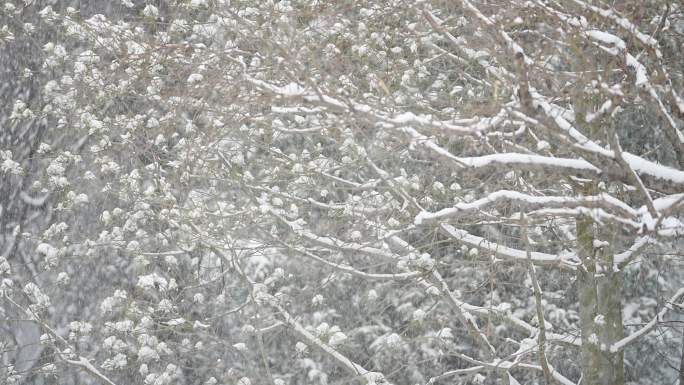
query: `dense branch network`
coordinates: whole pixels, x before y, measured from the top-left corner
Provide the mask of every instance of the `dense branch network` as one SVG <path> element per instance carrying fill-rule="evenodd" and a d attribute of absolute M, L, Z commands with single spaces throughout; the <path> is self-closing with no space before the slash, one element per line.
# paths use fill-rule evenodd
<path fill-rule="evenodd" d="M 666 269 L 646 252 L 671 249 L 684 233 L 684 146 L 681 59 L 675 59 L 666 32 L 676 41 L 682 8 L 668 3 L 647 22 L 598 1 L 514 1 L 499 8 L 485 1 L 361 3 L 349 9 L 336 2 L 239 2 L 193 0 L 158 6 L 122 0 L 123 20 L 48 7 L 36 11 L 43 27 L 58 30 L 65 42 L 42 41 L 43 71 L 54 74 L 40 89 L 41 100 L 13 100 L 10 121 L 30 126 L 39 120 L 49 128 L 35 152 L 43 171 L 30 175 L 9 148 L 0 148 L 0 174 L 26 178 L 15 197 L 55 213 L 41 231 L 12 227 L 12 240 L 23 236 L 37 263 L 20 261 L 4 251 L 0 258 L 0 295 L 50 339 L 39 339 L 63 371 L 79 370 L 106 384 L 237 383 L 438 383 L 455 378 L 477 382 L 530 383 L 540 379 L 565 385 L 624 382 L 624 355 L 650 344 L 649 335 L 677 310 L 684 293 L 675 283 L 679 273 L 668 270 L 667 303 L 649 300 L 656 288 L 635 286 L 637 270 Z M 632 144 L 629 118 L 645 115 L 655 138 L 648 148 Z M 634 306 L 649 308 L 638 314 L 644 325 L 629 326 Z M 15 35 L 30 36 L 28 23 L 11 23 Z M 30 375 L 6 369 L 13 382 Z M 24 11 L 6 5 L 3 12 L 19 17 Z M 0 41 L 12 45 L 8 30 L 0 30 Z M 566 364 L 579 354 L 581 363 Z"/>

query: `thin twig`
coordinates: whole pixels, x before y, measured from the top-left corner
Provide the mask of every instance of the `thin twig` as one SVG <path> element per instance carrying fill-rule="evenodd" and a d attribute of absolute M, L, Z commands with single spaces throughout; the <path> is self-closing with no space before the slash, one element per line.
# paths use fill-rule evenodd
<path fill-rule="evenodd" d="M 536 276 L 535 267 L 531 257 L 530 244 L 528 233 L 527 222 L 523 213 L 521 210 L 522 236 L 525 246 L 528 262 L 528 270 L 533 286 L 539 329 L 537 337 L 539 359 L 547 384 L 551 384 L 553 378 L 547 359 L 545 352 L 546 336 L 546 331 L 543 307 L 542 302 L 542 291 Z"/>

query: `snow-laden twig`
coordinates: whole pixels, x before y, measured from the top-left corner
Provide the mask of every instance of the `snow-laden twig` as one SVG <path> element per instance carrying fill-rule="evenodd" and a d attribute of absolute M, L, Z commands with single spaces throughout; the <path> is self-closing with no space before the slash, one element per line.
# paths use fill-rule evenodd
<path fill-rule="evenodd" d="M 540 364 L 547 383 L 551 382 L 552 375 L 549 367 L 549 363 L 546 354 L 546 324 L 542 301 L 542 291 L 536 275 L 535 266 L 532 260 L 532 256 L 530 246 L 530 240 L 528 236 L 528 225 L 523 213 L 521 211 L 522 233 L 523 241 L 525 248 L 528 264 L 528 272 L 532 283 L 539 329 L 539 333 L 537 336 L 538 351 Z"/>
<path fill-rule="evenodd" d="M 488 241 L 484 238 L 473 235 L 464 230 L 458 229 L 451 225 L 443 223 L 438 226 L 445 234 L 471 247 L 475 247 L 488 252 L 497 257 L 506 260 L 524 262 L 528 259 L 526 251 L 512 248 Z M 557 266 L 564 269 L 575 270 L 579 263 L 576 256 L 572 255 L 556 255 L 539 252 L 531 252 L 530 257 L 535 264 L 545 266 Z"/>
<path fill-rule="evenodd" d="M 538 218 L 547 219 L 552 217 L 556 218 L 571 217 L 576 218 L 585 217 L 592 218 L 595 222 L 600 223 L 612 222 L 633 228 L 634 230 L 641 231 L 643 228 L 643 223 L 636 220 L 632 220 L 606 212 L 603 208 L 590 208 L 579 206 L 581 207 L 569 208 L 544 208 L 527 212 L 528 217 L 533 218 Z"/>
<path fill-rule="evenodd" d="M 616 57 L 624 58 L 625 64 L 635 72 L 635 87 L 638 89 L 645 89 L 648 96 L 654 100 L 658 106 L 658 110 L 668 124 L 664 128 L 669 141 L 679 151 L 684 150 L 684 134 L 680 131 L 676 122 L 664 104 L 661 98 L 656 91 L 655 87 L 651 84 L 646 66 L 639 61 L 635 56 L 626 51 L 626 45 L 619 37 L 606 32 L 588 31 L 584 33 L 593 39 L 606 43 L 616 44 L 617 49 L 607 48 L 602 47 L 604 52 L 608 53 Z"/>
<path fill-rule="evenodd" d="M 668 301 L 653 319 L 637 331 L 612 344 L 609 348 L 610 353 L 615 353 L 620 351 L 630 344 L 634 342 L 657 326 L 658 322 L 661 322 L 669 310 L 672 310 L 674 303 L 684 296 L 684 288 L 680 288 Z"/>
<path fill-rule="evenodd" d="M 658 107 L 657 111 L 662 115 L 668 124 L 664 126 L 664 131 L 668 139 L 675 149 L 680 166 L 684 168 L 684 136 L 649 79 L 647 67 L 628 51 L 627 46 L 623 39 L 611 33 L 604 31 L 590 30 L 573 15 L 566 14 L 549 7 L 540 1 L 536 4 L 569 25 L 575 28 L 605 52 L 620 59 L 635 72 L 635 88 L 644 89 L 649 97 L 656 102 Z M 654 60 L 660 73 L 665 79 L 664 84 L 659 85 L 670 98 L 673 110 L 678 110 L 680 114 L 684 114 L 684 101 L 674 90 L 670 76 L 662 61 L 662 54 L 659 49 L 658 41 L 642 32 L 627 19 L 622 17 L 612 9 L 604 9 L 588 4 L 581 0 L 571 0 L 583 8 L 613 23 L 629 33 L 635 39 L 648 48 L 648 52 L 655 56 Z M 602 46 L 596 42 L 612 45 L 612 47 Z"/>
<path fill-rule="evenodd" d="M 391 210 L 388 208 L 381 208 L 369 207 L 361 205 L 355 205 L 340 203 L 324 203 L 312 198 L 301 198 L 294 195 L 285 193 L 280 191 L 276 191 L 272 189 L 258 186 L 246 185 L 248 187 L 256 191 L 266 192 L 271 195 L 277 196 L 301 203 L 309 204 L 318 208 L 329 210 L 339 210 L 343 211 L 348 210 L 355 213 L 363 215 L 372 215 L 385 214 Z"/>
<path fill-rule="evenodd" d="M 652 237 L 648 236 L 642 236 L 635 241 L 628 249 L 621 253 L 616 254 L 613 258 L 614 268 L 619 270 L 623 268 L 634 260 L 638 256 L 638 252 L 646 246 L 653 243 L 655 241 Z"/>
<path fill-rule="evenodd" d="M 616 159 L 626 172 L 633 180 L 637 188 L 644 198 L 646 206 L 648 210 L 653 218 L 658 218 L 659 214 L 654 206 L 652 197 L 644 185 L 641 179 L 638 175 L 625 159 L 622 155 L 623 152 L 616 132 L 611 129 L 608 134 L 608 137 Z"/>
<path fill-rule="evenodd" d="M 447 164 L 457 169 L 472 168 L 491 168 L 514 167 L 524 170 L 533 170 L 576 175 L 593 179 L 604 176 L 612 176 L 627 181 L 632 180 L 622 174 L 604 170 L 583 159 L 559 158 L 536 155 L 513 153 L 492 154 L 476 157 L 457 157 L 439 145 L 429 137 L 418 132 L 414 127 L 422 127 L 449 131 L 454 134 L 478 135 L 492 125 L 457 126 L 448 122 L 443 122 L 405 112 L 391 115 L 377 112 L 370 106 L 356 102 L 346 103 L 329 96 L 309 93 L 302 87 L 297 85 L 285 86 L 277 86 L 245 75 L 245 79 L 251 82 L 261 90 L 288 98 L 301 98 L 311 103 L 328 107 L 334 111 L 347 113 L 368 118 L 386 128 L 396 129 L 409 135 L 415 144 L 423 146 L 439 157 L 451 161 Z M 667 191 L 684 187 L 684 171 L 679 170 L 647 160 L 631 153 L 623 152 L 624 159 L 636 173 L 643 177 L 647 177 L 662 190 Z M 530 89 L 533 100 L 558 127 L 575 139 L 574 145 L 577 149 L 606 160 L 615 160 L 613 152 L 593 142 L 574 128 L 570 122 L 558 113 L 558 107 L 550 103 L 535 91 Z"/>
<path fill-rule="evenodd" d="M 539 333 L 539 329 L 520 319 L 512 315 L 501 312 L 491 307 L 482 307 L 469 304 L 458 299 L 453 295 L 444 298 L 457 307 L 459 311 L 464 311 L 474 316 L 485 317 L 493 316 L 530 335 L 535 335 Z M 574 336 L 567 335 L 563 335 L 547 332 L 547 340 L 550 342 L 575 346 L 581 346 L 580 339 Z M 393 236 L 390 240 L 398 249 L 402 249 L 408 252 L 416 253 L 418 251 L 407 242 L 398 236 Z M 451 292 L 450 290 L 441 293 L 445 296 Z M 430 284 L 426 281 L 420 281 L 425 286 Z"/>
<path fill-rule="evenodd" d="M 522 56 L 523 60 L 526 65 L 530 65 L 534 64 L 534 61 L 526 55 L 522 47 L 503 29 L 498 26 L 495 20 L 483 14 L 481 10 L 468 0 L 461 0 L 460 3 L 488 28 L 492 29 L 502 38 L 505 43 L 507 48 L 512 56 Z"/>
<path fill-rule="evenodd" d="M 601 208 L 616 212 L 628 219 L 635 220 L 638 215 L 637 211 L 615 197 L 605 193 L 594 196 L 580 196 L 576 197 L 556 196 L 535 196 L 515 191 L 505 190 L 499 190 L 485 197 L 469 203 L 459 203 L 452 207 L 443 209 L 437 212 L 421 212 L 415 218 L 415 224 L 433 223 L 446 220 L 468 216 L 485 209 L 498 203 L 516 204 L 525 209 L 554 208 L 567 208 L 584 207 L 588 209 Z"/>
<path fill-rule="evenodd" d="M 474 336 L 478 344 L 487 352 L 489 357 L 494 357 L 496 350 L 490 342 L 487 337 L 480 329 L 475 318 L 468 310 L 468 304 L 467 304 L 456 297 L 454 293 L 449 287 L 448 283 L 443 278 L 436 270 L 433 270 L 431 275 L 436 280 L 440 287 L 441 292 L 443 293 L 448 302 L 450 302 L 457 311 L 456 313 L 462 323 L 470 333 L 470 334 Z"/>
<path fill-rule="evenodd" d="M 440 380 L 448 377 L 470 375 L 476 374 L 486 369 L 484 365 L 478 365 L 467 368 L 451 370 L 445 372 L 439 375 L 430 378 L 426 385 L 432 385 Z"/>
<path fill-rule="evenodd" d="M 116 385 L 114 382 L 104 375 L 87 359 L 79 355 L 78 360 L 72 360 L 66 359 L 65 362 L 73 365 L 78 366 L 84 369 L 92 375 L 110 385 Z"/>
<path fill-rule="evenodd" d="M 510 371 L 514 369 L 522 369 L 538 371 L 543 371 L 543 368 L 539 365 L 530 364 L 517 361 L 504 360 L 496 359 L 490 362 L 475 359 L 465 354 L 458 352 L 451 351 L 448 353 L 471 364 L 478 366 L 483 366 L 485 370 L 494 371 L 504 374 L 510 374 Z M 549 365 L 549 370 L 554 381 L 561 385 L 577 385 L 577 384 L 561 374 L 553 366 Z"/>
<path fill-rule="evenodd" d="M 431 12 L 423 9 L 423 15 L 433 29 L 443 35 L 448 42 L 467 58 L 468 62 L 476 62 L 489 73 L 501 81 L 506 81 L 506 77 L 511 77 L 511 75 L 504 67 L 496 67 L 490 64 L 480 52 L 468 47 L 467 43 L 463 39 L 457 38 L 447 31 L 442 24 L 444 23 Z"/>
<path fill-rule="evenodd" d="M 388 274 L 378 273 L 369 273 L 361 271 L 345 264 L 331 262 L 322 258 L 311 252 L 304 249 L 293 246 L 283 242 L 280 243 L 287 248 L 300 254 L 310 259 L 331 267 L 336 270 L 341 272 L 350 274 L 364 279 L 373 280 L 391 280 L 402 281 L 417 278 L 425 274 L 422 272 L 415 271 L 400 273 L 392 273 Z"/>
<path fill-rule="evenodd" d="M 632 23 L 627 19 L 620 16 L 618 13 L 611 9 L 603 9 L 587 3 L 581 0 L 570 0 L 584 9 L 589 11 L 603 18 L 611 21 L 615 24 L 627 31 L 639 41 L 643 44 L 655 50 L 658 50 L 658 44 L 657 40 L 640 31 L 637 26 Z M 658 56 L 662 55 L 658 51 Z"/>
<path fill-rule="evenodd" d="M 573 126 L 571 122 L 558 113 L 556 108 L 541 95 L 534 90 L 531 91 L 535 103 L 541 110 L 555 125 L 560 131 L 570 136 L 574 141 L 571 145 L 577 150 L 596 159 L 590 163 L 583 159 L 576 162 L 583 162 L 585 166 L 597 169 L 596 176 L 612 177 L 627 183 L 633 183 L 633 179 L 622 170 L 618 172 L 611 168 L 612 163 L 617 162 L 613 151 L 604 147 L 589 139 Z M 684 171 L 650 161 L 640 156 L 623 151 L 622 156 L 631 169 L 647 183 L 649 188 L 655 188 L 666 192 L 675 191 L 679 192 L 684 186 Z"/>
<path fill-rule="evenodd" d="M 582 176 L 590 178 L 598 178 L 602 173 L 601 169 L 582 159 L 563 158 L 517 153 L 502 153 L 471 157 L 457 157 L 428 137 L 420 133 L 412 127 L 402 127 L 401 131 L 409 135 L 415 144 L 425 147 L 438 157 L 450 161 L 445 164 L 457 170 L 492 169 L 499 170 L 508 169 L 514 167 L 519 170 L 542 171 Z M 684 174 L 681 181 L 684 183 Z"/>
<path fill-rule="evenodd" d="M 307 330 L 276 301 L 272 301 L 271 306 L 278 310 L 285 323 L 291 327 L 293 331 L 306 341 L 308 344 L 316 347 L 330 357 L 342 367 L 344 368 L 358 380 L 362 380 L 369 385 L 389 384 L 382 373 L 369 371 L 359 364 L 353 361 L 329 345 L 325 343 L 312 334 Z"/>
<path fill-rule="evenodd" d="M 559 384 L 564 385 L 579 385 L 561 374 L 558 370 L 556 370 L 553 366 L 549 365 L 549 369 L 551 373 L 551 377 Z M 522 363 L 516 367 L 524 369 L 530 369 L 538 371 L 544 371 L 539 365 L 534 365 Z"/>
<path fill-rule="evenodd" d="M 71 359 L 70 355 L 63 353 L 60 349 L 56 349 L 57 354 L 56 355 L 59 359 L 68 364 L 80 367 L 93 376 L 110 385 L 118 385 L 99 371 L 90 361 L 90 360 L 82 356 L 76 356 L 76 359 Z M 43 328 L 54 338 L 58 340 L 73 352 L 74 350 L 69 343 L 52 328 L 43 321 L 33 312 L 29 309 L 26 309 L 17 303 L 6 293 L 4 294 L 5 299 L 26 314 L 30 319 L 38 324 Z"/>
<path fill-rule="evenodd" d="M 260 90 L 280 97 L 285 100 L 301 100 L 325 108 L 330 112 L 346 113 L 363 117 L 375 123 L 382 123 L 385 127 L 397 129 L 412 126 L 444 132 L 453 135 L 475 136 L 497 127 L 504 119 L 505 112 L 502 110 L 492 117 L 478 119 L 469 125 L 457 124 L 451 121 L 441 121 L 425 115 L 419 115 L 406 111 L 398 113 L 382 111 L 363 103 L 351 100 L 346 102 L 325 94 L 309 91 L 304 87 L 296 83 L 290 83 L 284 86 L 280 86 L 256 79 L 244 73 L 243 78 Z"/>

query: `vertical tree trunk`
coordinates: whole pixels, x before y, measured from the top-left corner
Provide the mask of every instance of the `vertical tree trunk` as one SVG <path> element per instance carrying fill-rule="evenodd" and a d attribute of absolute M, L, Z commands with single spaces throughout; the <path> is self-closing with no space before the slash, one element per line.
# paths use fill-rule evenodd
<path fill-rule="evenodd" d="M 593 233 L 591 219 L 577 219 L 576 225 L 577 235 L 577 249 L 583 265 L 578 269 L 577 276 L 579 304 L 580 325 L 582 341 L 581 354 L 581 360 L 583 384 L 588 385 L 598 385 L 600 369 L 602 365 L 597 333 L 594 322 L 598 308 L 597 289 L 595 279 L 595 262 L 593 256 Z"/>
<path fill-rule="evenodd" d="M 602 345 L 607 348 L 624 337 L 622 317 L 622 275 L 618 272 L 606 269 L 603 276 L 598 279 L 598 309 L 603 318 L 599 326 L 599 339 Z M 624 384 L 624 353 L 621 351 L 617 353 L 602 352 L 609 364 L 602 369 L 599 375 L 599 383 L 620 385 Z M 612 267 L 612 258 L 607 265 Z"/>
<path fill-rule="evenodd" d="M 582 385 L 624 385 L 624 376 L 623 353 L 614 354 L 609 352 L 609 347 L 623 336 L 621 296 L 622 284 L 620 273 L 607 269 L 597 272 L 597 261 L 594 248 L 594 236 L 592 219 L 583 218 L 576 221 L 578 252 L 583 264 L 578 270 L 577 275 L 581 336 L 582 334 L 581 360 L 583 380 Z M 611 266 L 611 261 L 606 261 L 603 266 Z"/>
<path fill-rule="evenodd" d="M 682 345 L 682 352 L 680 360 L 679 377 L 679 385 L 684 385 L 684 334 L 683 332 Z"/>

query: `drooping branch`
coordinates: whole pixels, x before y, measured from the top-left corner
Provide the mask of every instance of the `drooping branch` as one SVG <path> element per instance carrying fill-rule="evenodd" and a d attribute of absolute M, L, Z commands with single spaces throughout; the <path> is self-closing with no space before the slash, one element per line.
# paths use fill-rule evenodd
<path fill-rule="evenodd" d="M 616 212 L 628 220 L 636 220 L 638 216 L 637 211 L 618 199 L 608 194 L 600 194 L 596 196 L 579 196 L 575 197 L 565 196 L 535 196 L 511 190 L 499 190 L 485 197 L 469 203 L 460 203 L 450 208 L 443 209 L 435 213 L 421 212 L 416 216 L 415 221 L 417 225 L 461 218 L 489 208 L 499 203 L 511 205 L 515 204 L 525 209 L 558 208 L 571 208 L 582 207 L 587 209 L 602 208 L 608 211 Z"/>
<path fill-rule="evenodd" d="M 684 288 L 680 288 L 667 302 L 654 318 L 637 331 L 612 344 L 608 349 L 612 353 L 618 352 L 624 349 L 629 345 L 633 343 L 648 333 L 662 321 L 667 312 L 673 309 L 673 305 L 681 298 L 684 297 Z"/>

